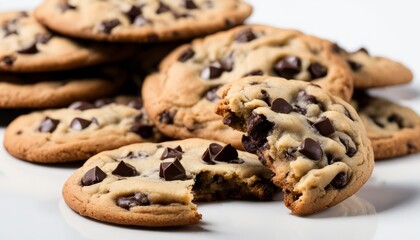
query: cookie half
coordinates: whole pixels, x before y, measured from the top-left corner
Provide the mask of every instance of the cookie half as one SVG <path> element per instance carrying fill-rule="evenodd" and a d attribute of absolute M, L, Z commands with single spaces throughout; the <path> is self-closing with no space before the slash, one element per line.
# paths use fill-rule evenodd
<path fill-rule="evenodd" d="M 141 99 L 133 97 L 120 97 L 116 99 L 100 99 L 94 103 L 82 102 L 75 102 L 68 108 L 35 112 L 18 117 L 5 129 L 4 146 L 11 155 L 27 161 L 43 163 L 49 163 L 68 162 L 84 160 L 102 151 L 114 149 L 128 144 L 142 142 L 156 142 L 162 140 L 162 136 L 150 121 L 143 109 Z"/>
<path fill-rule="evenodd" d="M 363 123 L 352 106 L 341 99 L 331 95 L 316 85 L 298 81 L 266 77 L 250 77 L 239 80 L 224 88 L 223 97 L 218 106 L 217 112 L 224 117 L 224 123 L 243 132 L 242 143 L 247 152 L 256 153 L 261 161 L 275 172 L 273 183 L 282 188 L 285 195 L 284 203 L 294 214 L 303 215 L 311 214 L 337 204 L 356 193 L 370 177 L 374 164 L 374 159 L 370 141 L 366 135 Z"/>
<path fill-rule="evenodd" d="M 225 199 L 239 199 L 270 200 L 277 189 L 271 181 L 272 172 L 261 164 L 254 155 L 248 153 L 235 150 L 232 146 L 201 139 L 186 139 L 188 140 L 167 142 L 157 144 L 147 143 L 129 145 L 116 150 L 103 152 L 91 158 L 66 181 L 63 190 L 64 200 L 71 208 L 80 214 L 101 221 L 125 225 L 132 225 L 152 227 L 191 225 L 199 222 L 201 218 L 193 201 L 211 201 Z"/>
<path fill-rule="evenodd" d="M 176 138 L 198 137 L 232 143 L 236 148 L 241 148 L 240 138 L 241 134 L 230 129 L 222 124 L 221 118 L 214 113 L 214 109 L 219 98 L 216 93 L 222 86 L 244 76 L 253 75 L 261 75 L 282 76 L 290 79 L 295 78 L 299 80 L 315 83 L 345 99 L 350 100 L 353 88 L 350 70 L 341 56 L 332 51 L 332 43 L 292 30 L 287 30 L 265 26 L 252 25 L 242 26 L 196 40 L 175 50 L 162 61 L 159 73 L 151 75 L 145 80 L 142 91 L 145 103 L 145 107 L 152 120 L 160 130 L 169 136 Z"/>
<path fill-rule="evenodd" d="M 112 45 L 104 43 L 93 43 L 70 39 L 52 32 L 39 23 L 29 12 L 19 11 L 21 12 L 0 12 L 0 71 L 23 72 L 36 72 L 66 70 L 89 66 L 107 62 L 120 60 L 129 56 L 132 50 L 132 46 L 128 46 Z"/>
<path fill-rule="evenodd" d="M 420 117 L 416 112 L 407 107 L 403 106 L 382 98 L 370 96 L 366 93 L 358 92 L 359 93 L 353 96 L 352 104 L 356 109 L 366 128 L 367 134 L 371 141 L 376 161 L 377 160 L 386 159 L 418 152 L 420 151 Z"/>
<path fill-rule="evenodd" d="M 0 74 L 0 108 L 53 108 L 67 106 L 73 102 L 81 100 L 86 101 L 109 96 L 117 91 L 130 77 L 125 69 L 115 66 L 104 66 L 102 67 L 92 67 L 69 71 L 42 73 L 4 73 Z"/>
<path fill-rule="evenodd" d="M 37 19 L 50 28 L 63 34 L 75 37 L 109 41 L 123 41 L 148 42 L 165 41 L 179 39 L 187 39 L 192 37 L 211 33 L 241 24 L 252 12 L 251 6 L 240 0 L 146 0 L 139 2 L 128 0 L 115 1 L 111 0 L 46 0 L 34 11 Z"/>

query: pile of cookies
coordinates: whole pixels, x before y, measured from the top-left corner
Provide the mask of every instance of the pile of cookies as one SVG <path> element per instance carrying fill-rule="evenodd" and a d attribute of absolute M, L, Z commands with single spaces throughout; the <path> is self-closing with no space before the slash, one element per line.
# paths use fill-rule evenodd
<path fill-rule="evenodd" d="M 285 204 L 295 215 L 309 215 L 335 205 L 356 193 L 368 180 L 373 170 L 375 160 L 396 157 L 420 151 L 420 117 L 410 109 L 368 94 L 367 89 L 407 83 L 413 79 L 411 71 L 401 64 L 388 58 L 371 56 L 365 48 L 351 53 L 333 42 L 293 30 L 261 25 L 241 25 L 251 15 L 252 7 L 242 0 L 89 0 L 46 0 L 32 12 L 0 12 L 0 109 L 29 109 L 30 113 L 19 116 L 8 125 L 4 137 L 4 146 L 11 155 L 27 161 L 50 164 L 77 161 L 87 161 L 64 183 L 63 196 L 67 204 L 78 213 L 101 221 L 125 225 L 152 226 L 179 226 L 199 223 L 201 217 L 194 202 L 233 199 L 270 200 L 277 191 L 283 191 Z"/>

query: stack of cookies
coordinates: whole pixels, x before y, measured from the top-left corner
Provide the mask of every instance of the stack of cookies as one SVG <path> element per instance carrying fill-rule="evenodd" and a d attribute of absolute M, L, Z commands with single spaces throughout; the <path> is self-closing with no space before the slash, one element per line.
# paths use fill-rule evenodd
<path fill-rule="evenodd" d="M 37 110 L 16 118 L 5 130 L 4 146 L 11 155 L 23 160 L 42 163 L 57 163 L 88 160 L 64 184 L 63 195 L 67 205 L 80 214 L 101 221 L 125 225 L 152 226 L 179 226 L 199 223 L 201 217 L 194 202 L 227 199 L 271 200 L 276 191 L 283 191 L 285 205 L 296 215 L 312 214 L 340 203 L 357 192 L 369 180 L 375 161 L 420 151 L 420 117 L 410 109 L 368 94 L 367 89 L 407 83 L 412 80 L 412 72 L 401 64 L 388 58 L 371 56 L 365 48 L 351 53 L 332 42 L 294 30 L 261 25 L 241 25 L 252 12 L 251 6 L 241 0 L 119 0 L 46 0 L 32 12 L 0 13 L 0 107 L 9 109 L 24 108 Z M 127 92 L 139 93 L 128 96 Z"/>

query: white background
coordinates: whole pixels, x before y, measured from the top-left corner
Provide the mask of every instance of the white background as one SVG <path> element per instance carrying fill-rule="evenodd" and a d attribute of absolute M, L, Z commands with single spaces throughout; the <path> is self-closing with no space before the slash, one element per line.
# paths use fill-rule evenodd
<path fill-rule="evenodd" d="M 203 215 L 203 222 L 196 226 L 186 228 L 150 229 L 120 227 L 101 223 L 80 217 L 68 208 L 61 199 L 61 185 L 75 169 L 76 165 L 45 166 L 32 164 L 12 158 L 0 146 L 0 240 L 17 239 L 98 239 L 102 240 L 115 239 L 274 239 L 359 239 L 420 239 L 420 154 L 384 161 L 377 163 L 371 179 L 356 195 L 327 211 L 304 218 L 291 215 L 279 200 L 267 203 L 229 202 L 199 204 L 199 210 Z M 420 34 L 418 25 L 420 21 L 420 4 L 416 1 L 354 0 L 350 1 L 314 0 L 291 0 L 287 1 L 269 0 L 248 0 L 255 8 L 249 23 L 262 23 L 287 28 L 296 28 L 309 33 L 337 41 L 343 47 L 354 50 L 362 46 L 367 48 L 371 54 L 388 56 L 401 61 L 412 69 L 417 77 L 420 73 Z M 420 79 L 416 77 L 413 83 L 405 86 L 374 90 L 373 92 L 413 108 L 420 113 Z M 29 9 L 41 1 L 31 0 L 0 0 L 0 10 L 15 9 Z M 0 129 L 0 138 L 4 130 Z"/>

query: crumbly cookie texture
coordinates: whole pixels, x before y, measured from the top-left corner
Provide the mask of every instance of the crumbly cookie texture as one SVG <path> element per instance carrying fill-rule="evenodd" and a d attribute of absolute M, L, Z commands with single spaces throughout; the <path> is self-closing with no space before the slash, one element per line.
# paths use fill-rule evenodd
<path fill-rule="evenodd" d="M 371 56 L 365 48 L 362 48 L 354 52 L 348 52 L 336 44 L 333 46 L 333 50 L 337 53 L 342 55 L 346 60 L 353 73 L 352 75 L 354 79 L 354 87 L 358 89 L 365 89 L 370 88 L 392 86 L 411 82 L 413 78 L 413 73 L 405 66 L 403 64 L 388 58 L 379 56 Z"/>
<path fill-rule="evenodd" d="M 23 72 L 35 72 L 52 71 L 73 69 L 122 59 L 128 56 L 132 50 L 127 46 L 112 45 L 105 43 L 89 43 L 70 39 L 53 33 L 36 21 L 30 12 L 19 11 L 21 12 L 4 12 L 0 13 L 0 71 Z"/>
<path fill-rule="evenodd" d="M 375 159 L 376 160 L 386 159 L 418 152 L 420 151 L 420 118 L 418 114 L 409 108 L 392 102 L 382 98 L 370 96 L 363 92 L 359 92 L 353 96 L 352 104 L 358 112 L 358 113 L 364 124 L 368 135 L 372 143 Z"/>
<path fill-rule="evenodd" d="M 0 108 L 54 108 L 67 106 L 73 102 L 79 100 L 88 101 L 109 96 L 115 93 L 130 76 L 123 68 L 115 66 L 106 66 L 102 67 L 93 67 L 75 70 L 67 71 L 43 73 L 4 73 L 0 74 Z"/>
<path fill-rule="evenodd" d="M 37 19 L 50 28 L 65 35 L 96 40 L 117 41 L 153 42 L 192 38 L 192 37 L 211 33 L 241 24 L 252 12 L 252 7 L 241 0 L 145 0 L 141 1 L 135 0 L 46 0 L 34 11 Z"/>
<path fill-rule="evenodd" d="M 276 187 L 271 181 L 272 172 L 258 161 L 255 155 L 244 152 L 238 151 L 229 145 L 202 139 L 189 139 L 180 141 L 165 142 L 157 144 L 147 143 L 129 145 L 116 150 L 103 152 L 91 158 L 66 181 L 63 191 L 64 201 L 79 214 L 102 221 L 118 224 L 154 227 L 190 225 L 198 223 L 202 217 L 193 201 L 211 201 L 223 199 L 241 199 L 270 200 L 276 191 Z"/>
<path fill-rule="evenodd" d="M 115 99 L 98 99 L 95 103 L 81 102 L 75 102 L 67 108 L 34 112 L 17 118 L 6 128 L 4 142 L 5 148 L 11 155 L 27 161 L 43 163 L 49 163 L 68 162 L 84 160 L 102 151 L 114 149 L 128 144 L 142 142 L 155 142 L 162 140 L 162 136 L 149 119 L 142 107 L 142 102 L 140 98 L 132 97 L 119 97 Z"/>
<path fill-rule="evenodd" d="M 318 86 L 313 84 L 297 81 L 267 77 L 248 77 L 232 83 L 224 88 L 222 98 L 218 105 L 217 112 L 224 117 L 224 123 L 245 133 L 242 139 L 243 146 L 249 152 L 256 153 L 261 161 L 275 172 L 273 182 L 284 190 L 285 196 L 284 201 L 286 205 L 294 214 L 303 215 L 311 214 L 339 203 L 357 192 L 370 176 L 374 165 L 374 158 L 370 143 L 361 120 L 351 105 L 340 99 L 329 94 Z"/>
<path fill-rule="evenodd" d="M 221 118 L 214 113 L 214 109 L 219 98 L 216 93 L 220 87 L 243 76 L 254 75 L 264 75 L 281 76 L 289 79 L 293 78 L 318 84 L 324 88 L 348 100 L 351 98 L 353 87 L 350 70 L 341 56 L 332 51 L 332 43 L 310 36 L 304 35 L 298 31 L 281 29 L 267 26 L 251 25 L 242 26 L 201 39 L 196 40 L 175 50 L 162 61 L 159 73 L 149 76 L 145 81 L 142 91 L 146 110 L 159 129 L 169 136 L 176 138 L 198 137 L 216 140 L 233 144 L 236 148 L 241 148 L 240 138 L 241 134 L 222 125 Z"/>

